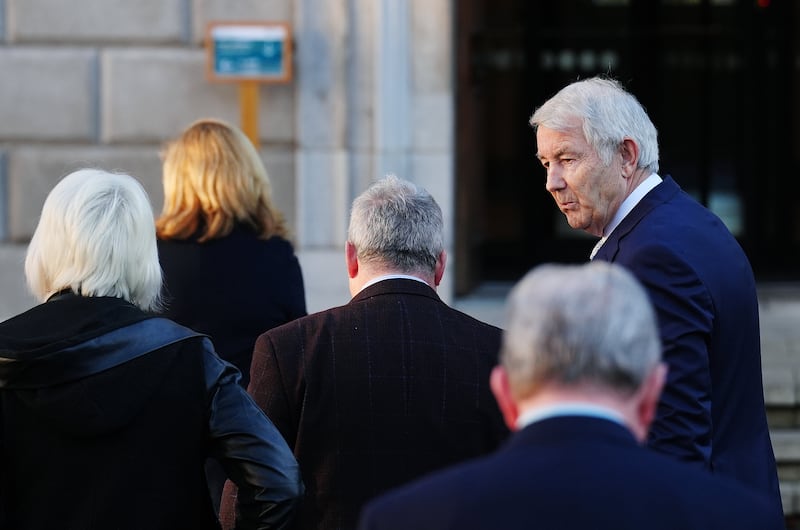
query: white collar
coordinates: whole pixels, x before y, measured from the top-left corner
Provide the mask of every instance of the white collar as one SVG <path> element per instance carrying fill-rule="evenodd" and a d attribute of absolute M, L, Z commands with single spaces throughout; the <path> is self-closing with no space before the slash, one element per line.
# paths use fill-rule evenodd
<path fill-rule="evenodd" d="M 626 197 L 617 210 L 610 223 L 604 228 L 602 238 L 597 242 L 590 255 L 590 261 L 595 255 L 602 246 L 613 231 L 644 197 L 650 191 L 663 181 L 657 173 L 652 173 L 649 177 L 642 182 Z"/>
<path fill-rule="evenodd" d="M 625 199 L 620 206 L 609 224 L 603 229 L 603 237 L 608 237 L 621 222 L 635 207 L 644 197 L 650 191 L 663 181 L 657 173 L 653 173 L 637 186 Z"/>
<path fill-rule="evenodd" d="M 386 274 L 374 278 L 366 282 L 359 291 L 363 291 L 364 289 L 381 281 L 393 279 L 404 279 L 415 280 L 428 286 L 428 283 L 418 277 L 410 275 L 404 274 Z"/>
<path fill-rule="evenodd" d="M 516 425 L 519 430 L 533 423 L 549 418 L 567 416 L 577 416 L 598 418 L 610 420 L 620 424 L 625 425 L 623 416 L 613 409 L 587 402 L 576 401 L 574 402 L 567 402 L 551 405 L 531 408 L 522 413 L 517 419 Z"/>

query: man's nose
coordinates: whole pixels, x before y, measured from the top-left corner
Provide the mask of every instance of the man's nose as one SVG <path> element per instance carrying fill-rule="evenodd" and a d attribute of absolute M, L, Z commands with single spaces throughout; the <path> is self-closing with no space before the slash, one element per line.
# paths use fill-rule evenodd
<path fill-rule="evenodd" d="M 564 180 L 561 168 L 552 165 L 547 169 L 546 186 L 547 191 L 552 192 L 560 190 L 564 188 L 566 184 L 565 180 Z"/>

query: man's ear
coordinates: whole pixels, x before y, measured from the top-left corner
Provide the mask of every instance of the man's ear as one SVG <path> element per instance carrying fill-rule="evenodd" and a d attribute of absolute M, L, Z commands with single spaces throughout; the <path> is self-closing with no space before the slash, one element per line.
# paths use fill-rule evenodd
<path fill-rule="evenodd" d="M 661 393 L 665 383 L 668 370 L 667 365 L 660 361 L 652 371 L 648 374 L 638 392 L 639 401 L 636 410 L 638 426 L 635 429 L 634 433 L 641 443 L 645 442 L 650 427 L 655 417 Z"/>
<path fill-rule="evenodd" d="M 490 386 L 506 424 L 511 431 L 516 431 L 517 427 L 516 423 L 519 413 L 516 403 L 512 398 L 508 374 L 502 366 L 495 366 L 490 375 Z"/>
<path fill-rule="evenodd" d="M 442 250 L 437 258 L 435 266 L 434 277 L 434 285 L 437 286 L 439 285 L 443 276 L 446 265 L 447 257 L 446 251 Z"/>
<path fill-rule="evenodd" d="M 355 278 L 358 273 L 359 267 L 357 255 L 357 251 L 355 247 L 351 242 L 347 241 L 346 243 L 345 254 L 346 264 L 349 278 Z"/>
<path fill-rule="evenodd" d="M 639 151 L 639 147 L 635 140 L 625 136 L 620 147 L 620 153 L 622 157 L 622 167 L 624 178 L 629 178 L 635 171 L 638 166 Z"/>

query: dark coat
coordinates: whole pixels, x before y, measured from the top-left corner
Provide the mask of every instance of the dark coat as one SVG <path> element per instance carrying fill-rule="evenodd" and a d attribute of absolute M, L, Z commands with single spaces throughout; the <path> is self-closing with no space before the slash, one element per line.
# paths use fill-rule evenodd
<path fill-rule="evenodd" d="M 495 367 L 502 331 L 446 306 L 429 286 L 411 279 L 388 279 L 365 288 L 346 305 L 307 316 L 263 334 L 256 343 L 249 392 L 281 431 L 299 461 L 308 493 L 298 515 L 299 529 L 354 529 L 361 506 L 377 494 L 440 467 L 492 451 L 508 434 L 489 388 L 490 370 Z"/>
<path fill-rule="evenodd" d="M 594 258 L 618 263 L 631 270 L 648 291 L 657 312 L 665 362 L 669 365 L 668 379 L 649 438 L 649 446 L 683 460 L 693 462 L 717 474 L 733 477 L 771 496 L 780 504 L 776 466 L 766 419 L 762 382 L 758 302 L 754 278 L 747 256 L 719 218 L 684 193 L 669 176 L 648 193 L 612 233 Z"/>
<path fill-rule="evenodd" d="M 167 320 L 150 316 L 121 299 L 105 297 L 87 298 L 70 294 L 61 296 L 0 324 L 0 528 L 23 530 L 63 528 L 108 530 L 175 529 L 213 529 L 219 527 L 208 493 L 203 463 L 210 455 L 220 460 L 244 493 L 243 529 L 288 523 L 302 490 L 297 464 L 285 442 L 239 384 L 239 371 L 216 356 L 208 339 Z"/>
<path fill-rule="evenodd" d="M 360 530 L 582 530 L 588 529 L 639 530 L 783 530 L 782 516 L 768 498 L 733 481 L 715 476 L 691 466 L 640 447 L 627 429 L 610 420 L 572 416 L 546 419 L 528 426 L 511 438 L 507 444 L 493 455 L 438 473 L 395 491 L 370 503 L 363 511 Z"/>
<path fill-rule="evenodd" d="M 259 239 L 250 229 L 238 225 L 228 236 L 200 243 L 195 240 L 158 240 L 159 258 L 164 274 L 167 307 L 164 315 L 176 322 L 210 336 L 219 355 L 236 366 L 242 373 L 242 384 L 247 385 L 254 342 L 259 335 L 267 330 L 307 314 L 302 274 L 299 263 L 289 242 L 281 238 Z"/>

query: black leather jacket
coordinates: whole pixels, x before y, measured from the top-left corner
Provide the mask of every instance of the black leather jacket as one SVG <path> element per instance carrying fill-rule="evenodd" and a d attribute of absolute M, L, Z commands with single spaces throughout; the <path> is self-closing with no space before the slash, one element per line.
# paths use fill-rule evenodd
<path fill-rule="evenodd" d="M 279 432 L 239 384 L 240 375 L 237 369 L 217 356 L 209 339 L 164 318 L 154 318 L 122 300 L 110 298 L 88 298 L 70 295 L 66 298 L 47 302 L 0 325 L 0 400 L 7 392 L 25 394 L 29 403 L 32 395 L 49 395 L 40 407 L 46 417 L 47 408 L 58 402 L 59 417 L 51 416 L 69 428 L 95 432 L 111 431 L 124 421 L 125 412 L 116 409 L 101 420 L 94 414 L 80 415 L 81 400 L 74 394 L 54 394 L 61 388 L 77 387 L 110 369 L 152 353 L 159 355 L 186 341 L 194 341 L 193 351 L 201 350 L 208 419 L 208 455 L 220 461 L 229 478 L 238 485 L 239 516 L 236 528 L 245 529 L 285 528 L 291 523 L 295 508 L 304 493 L 297 461 Z M 121 389 L 122 397 L 113 396 L 108 399 L 134 400 Z M 62 419 L 64 409 L 77 416 Z M 0 436 L 4 421 L 0 421 Z M 91 433 L 81 432 L 80 437 Z"/>

